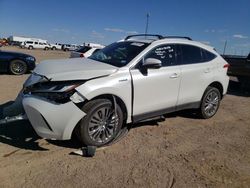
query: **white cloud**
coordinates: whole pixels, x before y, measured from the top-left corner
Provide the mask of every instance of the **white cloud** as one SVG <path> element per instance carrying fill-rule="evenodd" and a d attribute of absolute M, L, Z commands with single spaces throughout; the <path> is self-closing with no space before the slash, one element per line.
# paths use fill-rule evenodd
<path fill-rule="evenodd" d="M 138 34 L 138 32 L 136 31 L 126 31 L 126 33 L 131 35 L 136 34 Z"/>
<path fill-rule="evenodd" d="M 94 29 L 91 33 L 91 37 L 102 39 L 104 38 L 104 35 L 95 31 Z"/>
<path fill-rule="evenodd" d="M 233 37 L 236 38 L 241 39 L 245 39 L 249 37 L 247 36 L 246 36 L 239 34 L 234 34 Z"/>
<path fill-rule="evenodd" d="M 117 28 L 106 28 L 103 30 L 107 31 L 114 32 L 124 32 L 124 30 Z"/>
<path fill-rule="evenodd" d="M 224 33 L 228 31 L 225 29 L 205 29 L 204 32 L 209 33 Z"/>
<path fill-rule="evenodd" d="M 70 31 L 70 30 L 62 28 L 53 28 L 52 31 L 56 32 L 69 33 Z"/>
<path fill-rule="evenodd" d="M 118 28 L 104 28 L 105 31 L 112 32 L 122 33 L 129 34 L 138 34 L 138 32 L 136 31 L 128 31 Z"/>
<path fill-rule="evenodd" d="M 250 43 L 245 43 L 241 44 L 237 44 L 234 46 L 242 47 L 244 47 L 247 48 L 245 47 L 249 48 L 250 47 Z"/>
<path fill-rule="evenodd" d="M 208 41 L 201 41 L 199 42 L 203 43 L 207 45 L 209 45 L 212 44 Z"/>

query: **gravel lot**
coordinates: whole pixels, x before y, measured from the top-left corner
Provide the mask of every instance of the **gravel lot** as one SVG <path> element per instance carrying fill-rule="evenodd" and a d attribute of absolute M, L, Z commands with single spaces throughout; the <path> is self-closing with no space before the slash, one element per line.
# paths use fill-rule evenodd
<path fill-rule="evenodd" d="M 69 154 L 79 147 L 75 141 L 50 141 L 39 138 L 33 130 L 29 122 L 23 121 L 0 126 L 0 187 L 166 187 L 250 187 L 250 93 L 240 88 L 237 80 L 231 80 L 228 94 L 223 100 L 216 116 L 208 120 L 198 119 L 189 112 L 181 112 L 169 114 L 165 120 L 160 122 L 148 122 L 134 125 L 124 139 L 108 148 L 102 150 L 98 150 L 94 158 L 86 158 Z M 0 109 L 10 101 L 14 100 L 28 74 L 23 76 L 16 76 L 5 74 L 0 74 Z M 69 52 L 54 51 L 28 50 L 11 47 L 5 47 L 1 50 L 21 51 L 35 56 L 38 62 L 45 59 L 65 58 L 69 57 Z"/>

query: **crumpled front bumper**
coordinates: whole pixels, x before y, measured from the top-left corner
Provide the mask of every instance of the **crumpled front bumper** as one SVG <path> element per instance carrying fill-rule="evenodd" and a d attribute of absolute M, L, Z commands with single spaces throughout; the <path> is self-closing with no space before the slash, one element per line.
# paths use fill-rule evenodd
<path fill-rule="evenodd" d="M 46 99 L 40 98 L 30 95 L 28 96 L 24 96 L 22 101 L 24 109 L 28 118 L 36 132 L 41 137 L 49 139 L 66 140 L 70 139 L 73 131 L 78 122 L 83 118 L 86 114 L 81 110 L 71 101 L 64 104 L 59 104 L 48 101 Z"/>

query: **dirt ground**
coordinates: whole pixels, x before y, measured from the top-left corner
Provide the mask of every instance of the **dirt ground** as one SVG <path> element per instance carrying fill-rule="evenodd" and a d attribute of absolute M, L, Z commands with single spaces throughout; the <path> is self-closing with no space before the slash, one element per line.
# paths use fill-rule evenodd
<path fill-rule="evenodd" d="M 23 121 L 0 126 L 0 187 L 165 187 L 193 187 L 250 187 L 250 93 L 240 88 L 236 80 L 231 80 L 228 94 L 223 100 L 216 116 L 208 120 L 198 119 L 189 112 L 180 112 L 167 115 L 166 121 L 150 122 L 136 124 L 121 141 L 103 150 L 98 150 L 94 158 L 86 158 L 69 154 L 79 147 L 75 141 L 50 141 L 39 138 L 33 130 L 29 122 Z M 14 100 L 24 81 L 29 75 L 19 76 L 0 74 L 0 108 L 9 101 Z M 6 49 L 32 54 L 37 58 L 38 62 L 45 59 L 69 57 L 69 53 L 56 51 L 26 50 L 10 47 Z"/>

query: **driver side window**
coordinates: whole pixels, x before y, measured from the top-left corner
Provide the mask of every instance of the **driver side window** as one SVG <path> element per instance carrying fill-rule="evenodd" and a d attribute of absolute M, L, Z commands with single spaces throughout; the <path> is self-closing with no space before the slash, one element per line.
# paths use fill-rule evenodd
<path fill-rule="evenodd" d="M 147 54 L 145 55 L 144 60 L 148 58 L 154 58 L 160 60 L 162 62 L 162 66 L 164 67 L 167 66 L 171 66 L 176 65 L 176 54 L 175 45 L 171 44 L 172 45 L 162 45 L 157 47 L 153 49 Z"/>

